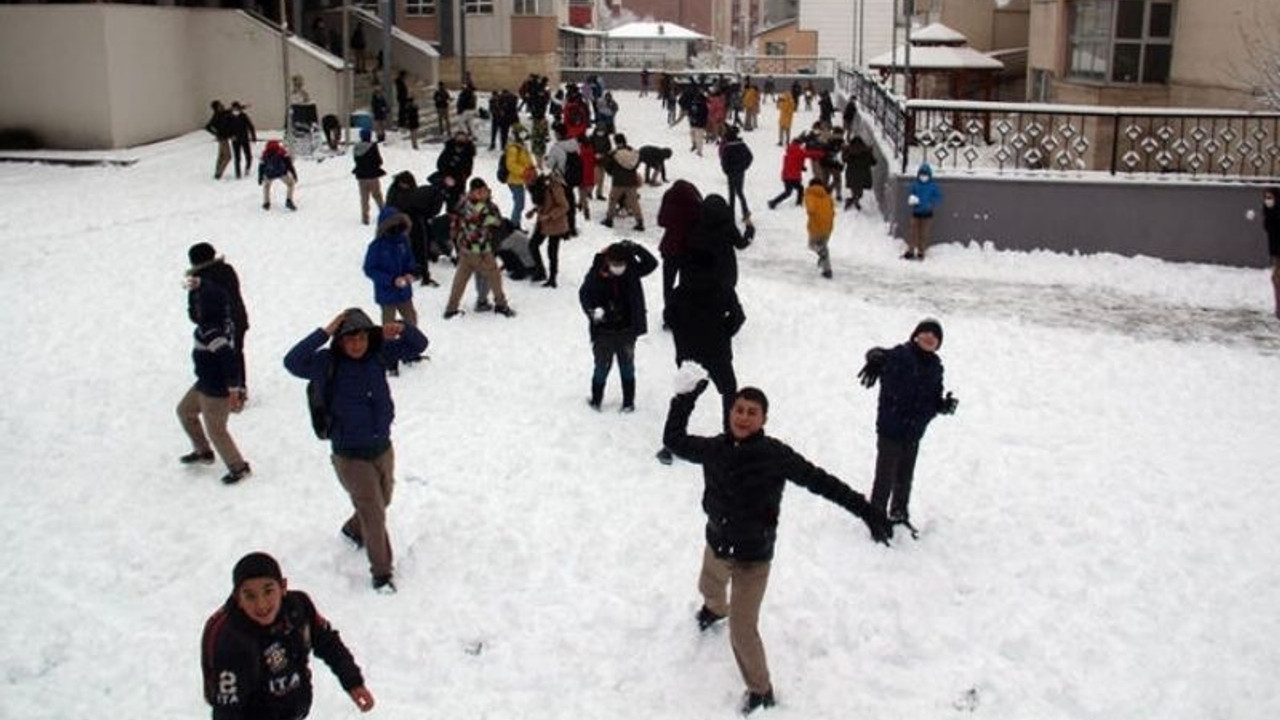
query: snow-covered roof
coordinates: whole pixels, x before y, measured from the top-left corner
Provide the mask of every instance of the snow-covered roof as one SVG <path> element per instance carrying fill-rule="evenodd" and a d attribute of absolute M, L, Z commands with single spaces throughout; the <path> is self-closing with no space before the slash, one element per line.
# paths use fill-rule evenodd
<path fill-rule="evenodd" d="M 967 44 L 968 40 L 963 34 L 945 25 L 934 22 L 918 30 L 912 30 L 911 39 L 913 43 L 918 42 L 952 44 Z"/>
<path fill-rule="evenodd" d="M 997 71 L 1004 68 L 1004 63 L 968 46 L 927 46 L 911 48 L 910 66 L 914 70 L 951 70 L 956 69 Z M 869 67 L 878 69 L 887 67 L 902 68 L 906 65 L 905 47 L 899 47 L 895 50 L 873 57 L 868 63 Z"/>
<path fill-rule="evenodd" d="M 570 25 L 559 25 L 559 31 L 565 33 L 590 37 L 601 37 L 607 35 L 604 31 L 582 28 Z"/>
<path fill-rule="evenodd" d="M 710 39 L 709 36 L 703 35 L 692 30 L 669 22 L 641 22 L 625 23 L 604 33 L 609 39 L 639 39 L 662 40 L 701 40 Z"/>

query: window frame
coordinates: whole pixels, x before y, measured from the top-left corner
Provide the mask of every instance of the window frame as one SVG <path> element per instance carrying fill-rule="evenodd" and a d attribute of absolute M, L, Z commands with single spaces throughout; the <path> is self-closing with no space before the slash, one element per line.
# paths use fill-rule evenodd
<path fill-rule="evenodd" d="M 462 0 L 461 9 L 462 14 L 466 16 L 486 16 L 493 15 L 495 11 L 496 0 Z"/>
<path fill-rule="evenodd" d="M 1169 85 L 1177 20 L 1177 0 L 1073 0 L 1067 29 L 1064 78 L 1077 82 L 1128 86 L 1139 85 Z M 1117 37 L 1122 3 L 1142 3 L 1141 34 L 1134 37 Z M 1160 7 L 1168 7 L 1168 36 L 1151 36 L 1153 13 Z M 1132 71 L 1119 77 L 1118 59 L 1129 60 L 1124 65 Z M 1085 19 L 1093 23 L 1092 27 L 1082 27 L 1082 16 L 1092 9 L 1094 15 Z M 1151 78 L 1151 69 L 1157 61 L 1162 71 L 1159 77 Z M 1152 48 L 1165 48 L 1162 59 L 1153 57 Z"/>
<path fill-rule="evenodd" d="M 550 0 L 513 0 L 512 5 L 512 16 L 549 16 L 554 15 L 554 3 Z M 533 5 L 533 11 L 529 10 L 528 5 Z"/>
<path fill-rule="evenodd" d="M 438 0 L 405 0 L 405 13 L 406 17 L 432 17 L 438 14 Z M 424 10 L 415 10 L 415 8 L 428 8 Z"/>

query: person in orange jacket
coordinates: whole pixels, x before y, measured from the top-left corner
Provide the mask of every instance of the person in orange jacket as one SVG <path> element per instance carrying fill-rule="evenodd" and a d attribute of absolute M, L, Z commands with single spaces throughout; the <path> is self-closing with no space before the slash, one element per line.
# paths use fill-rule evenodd
<path fill-rule="evenodd" d="M 829 257 L 828 245 L 834 222 L 835 206 L 831 196 L 820 179 L 812 178 L 804 195 L 804 202 L 808 219 L 808 247 L 818 255 L 818 262 L 823 278 L 832 278 L 831 264 Z"/>

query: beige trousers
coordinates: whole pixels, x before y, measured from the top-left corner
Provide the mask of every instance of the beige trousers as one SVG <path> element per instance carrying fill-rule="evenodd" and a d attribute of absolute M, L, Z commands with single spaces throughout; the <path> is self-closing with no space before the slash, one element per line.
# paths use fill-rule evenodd
<path fill-rule="evenodd" d="M 375 576 L 392 575 L 392 553 L 386 523 L 386 509 L 391 503 L 394 486 L 394 448 L 388 448 L 384 453 L 373 460 L 362 460 L 335 455 L 331 457 L 338 479 L 350 497 L 354 510 L 353 514 L 344 524 L 344 530 L 363 541 L 370 565 L 371 574 Z"/>
<path fill-rule="evenodd" d="M 227 424 L 230 412 L 230 399 L 207 396 L 202 393 L 193 385 L 184 395 L 177 406 L 176 411 L 183 429 L 191 441 L 193 449 L 198 452 L 208 452 L 212 446 L 229 470 L 240 467 L 245 463 L 227 428 Z"/>
<path fill-rule="evenodd" d="M 369 179 L 358 179 L 358 185 L 360 200 L 361 217 L 364 224 L 369 224 L 370 220 L 369 204 L 371 199 L 375 202 L 379 211 L 383 209 L 384 205 L 384 201 L 379 178 L 371 178 Z"/>
<path fill-rule="evenodd" d="M 739 562 L 717 558 L 709 547 L 705 547 L 698 587 L 707 608 L 716 614 L 728 617 L 731 644 L 738 667 L 749 692 L 762 694 L 772 689 L 764 646 L 758 632 L 759 614 L 771 567 L 771 562 Z"/>
<path fill-rule="evenodd" d="M 637 223 L 643 224 L 643 218 L 638 198 L 638 190 L 634 187 L 618 187 L 614 186 L 611 189 L 608 201 L 606 219 L 612 220 L 615 216 L 620 203 L 624 205 Z"/>
<path fill-rule="evenodd" d="M 476 253 L 461 251 L 459 255 L 459 262 L 455 272 L 446 309 L 446 312 L 456 311 L 468 281 L 474 273 L 479 273 L 486 281 L 493 292 L 496 307 L 503 307 L 507 305 L 507 299 L 503 291 L 502 276 L 493 253 Z"/>

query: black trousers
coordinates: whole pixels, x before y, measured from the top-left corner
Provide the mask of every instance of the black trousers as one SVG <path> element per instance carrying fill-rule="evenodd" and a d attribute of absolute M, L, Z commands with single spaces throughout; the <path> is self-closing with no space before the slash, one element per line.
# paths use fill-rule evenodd
<path fill-rule="evenodd" d="M 730 208 L 732 213 L 735 207 L 735 200 L 740 201 L 742 208 L 742 215 L 745 217 L 751 215 L 744 192 L 744 174 L 741 173 L 727 174 Z"/>
<path fill-rule="evenodd" d="M 920 441 L 898 441 L 878 434 L 877 439 L 877 452 L 874 481 L 870 500 L 871 504 L 882 510 L 887 510 L 891 519 L 900 518 L 905 519 L 909 518 L 908 507 L 913 481 L 913 477 Z"/>
<path fill-rule="evenodd" d="M 799 180 L 789 180 L 785 182 L 785 187 L 782 193 L 769 201 L 769 205 L 772 207 L 777 205 L 790 196 L 794 190 L 797 198 L 795 203 L 798 205 L 802 204 L 804 192 L 804 188 Z"/>

